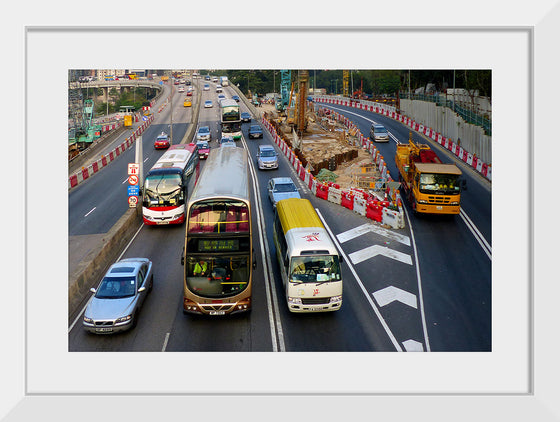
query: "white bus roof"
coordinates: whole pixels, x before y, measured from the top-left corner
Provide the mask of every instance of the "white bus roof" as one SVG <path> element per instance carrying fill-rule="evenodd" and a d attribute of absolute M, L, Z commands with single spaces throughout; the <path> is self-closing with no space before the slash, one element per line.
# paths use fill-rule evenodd
<path fill-rule="evenodd" d="M 231 106 L 235 106 L 239 107 L 239 103 L 232 99 L 224 99 L 220 101 L 221 107 Z"/>
<path fill-rule="evenodd" d="M 165 152 L 153 166 L 151 170 L 166 168 L 179 168 L 184 169 L 192 154 L 192 148 L 187 149 L 172 149 Z"/>
<path fill-rule="evenodd" d="M 236 147 L 234 148 L 217 148 L 211 150 L 202 170 L 196 185 L 189 199 L 190 203 L 203 199 L 218 198 L 235 198 L 249 201 L 250 197 L 249 184 L 249 175 L 248 156 L 246 150 L 242 148 Z"/>

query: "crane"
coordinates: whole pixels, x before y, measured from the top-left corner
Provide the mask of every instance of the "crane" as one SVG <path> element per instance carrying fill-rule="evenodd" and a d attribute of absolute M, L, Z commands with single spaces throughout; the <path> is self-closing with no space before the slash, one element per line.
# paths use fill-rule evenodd
<path fill-rule="evenodd" d="M 290 99 L 290 95 L 289 90 L 291 82 L 291 70 L 280 70 L 281 77 L 280 88 L 280 98 L 277 98 L 275 101 L 276 110 L 281 112 L 285 110 L 289 105 Z"/>
<path fill-rule="evenodd" d="M 343 70 L 343 96 L 345 97 L 349 97 L 349 70 Z"/>

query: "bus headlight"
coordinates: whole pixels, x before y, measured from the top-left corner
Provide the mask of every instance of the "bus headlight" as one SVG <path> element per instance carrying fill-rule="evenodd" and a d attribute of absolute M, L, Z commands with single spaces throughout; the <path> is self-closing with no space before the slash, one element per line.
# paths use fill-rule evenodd
<path fill-rule="evenodd" d="M 293 304 L 298 304 L 298 305 L 302 304 L 302 302 L 301 298 L 297 297 L 288 297 L 288 303 Z"/>
<path fill-rule="evenodd" d="M 337 295 L 339 296 L 334 296 L 330 298 L 330 303 L 338 302 L 342 300 L 342 295 Z"/>

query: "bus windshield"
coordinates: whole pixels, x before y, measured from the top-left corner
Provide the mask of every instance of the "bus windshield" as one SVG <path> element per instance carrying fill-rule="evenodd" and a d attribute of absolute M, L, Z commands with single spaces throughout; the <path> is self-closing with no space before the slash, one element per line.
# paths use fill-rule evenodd
<path fill-rule="evenodd" d="M 203 233 L 244 232 L 249 232 L 249 217 L 248 207 L 246 203 L 240 201 L 228 200 L 210 200 L 206 201 L 200 201 L 192 206 L 189 213 L 188 228 L 188 233 Z"/>
<path fill-rule="evenodd" d="M 213 298 L 219 298 L 237 295 L 248 286 L 249 278 L 249 255 L 244 256 L 226 257 L 207 256 L 189 257 L 186 261 L 186 283 L 189 290 L 199 296 Z"/>
<path fill-rule="evenodd" d="M 430 194 L 448 195 L 453 194 L 459 194 L 460 192 L 459 176 L 452 174 L 441 174 L 421 173 L 419 181 L 419 186 L 420 192 Z"/>
<path fill-rule="evenodd" d="M 290 266 L 289 279 L 291 282 L 298 283 L 318 283 L 334 281 L 341 281 L 341 274 L 338 256 L 332 255 L 315 255 L 313 256 L 297 256 L 292 258 Z"/>
<path fill-rule="evenodd" d="M 222 126 L 222 132 L 225 133 L 232 133 L 239 132 L 241 129 L 241 124 L 239 123 L 229 123 L 225 124 L 225 122 Z"/>
<path fill-rule="evenodd" d="M 155 207 L 176 206 L 184 202 L 181 176 L 178 174 L 156 174 L 147 177 L 145 181 L 144 196 L 144 206 L 149 207 Z"/>

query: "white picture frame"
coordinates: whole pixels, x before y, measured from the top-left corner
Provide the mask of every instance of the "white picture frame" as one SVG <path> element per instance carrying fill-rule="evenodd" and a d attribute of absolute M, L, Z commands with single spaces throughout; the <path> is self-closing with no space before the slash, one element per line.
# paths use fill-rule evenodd
<path fill-rule="evenodd" d="M 9 228 L 6 237 L 15 243 L 3 260 L 9 271 L 0 300 L 7 341 L 0 362 L 2 403 L 0 414 L 6 421 L 28 420 L 48 415 L 63 420 L 123 419 L 129 415 L 138 420 L 205 417 L 207 410 L 234 409 L 234 420 L 305 416 L 344 419 L 356 414 L 377 419 L 435 421 L 462 420 L 560 421 L 556 379 L 560 372 L 556 357 L 556 298 L 560 292 L 554 271 L 551 240 L 559 233 L 551 213 L 558 201 L 551 196 L 550 181 L 556 180 L 546 147 L 553 148 L 556 136 L 554 102 L 559 89 L 553 80 L 558 60 L 555 44 L 559 38 L 560 6 L 557 1 L 517 5 L 503 14 L 503 5 L 476 0 L 462 6 L 408 0 L 395 5 L 329 4 L 319 8 L 293 2 L 261 12 L 263 3 L 243 3 L 241 11 L 201 4 L 188 5 L 179 15 L 174 6 L 146 3 L 78 6 L 73 4 L 39 3 L 31 10 L 22 5 L 2 29 L 5 40 L 12 40 L 5 53 L 17 66 L 8 74 L 9 122 L 18 122 L 14 130 L 18 143 L 2 175 L 4 180 L 15 173 L 18 205 L 24 211 Z M 346 49 L 345 67 L 359 68 L 365 61 L 352 53 L 372 50 L 360 40 L 374 35 L 384 43 L 379 48 L 387 59 L 378 68 L 402 68 L 409 60 L 418 68 L 443 65 L 441 54 L 448 54 L 449 67 L 463 68 L 480 65 L 473 43 L 485 41 L 476 35 L 489 32 L 506 41 L 513 37 L 516 51 L 494 51 L 498 63 L 500 56 L 515 55 L 527 66 L 526 86 L 513 79 L 510 92 L 499 103 L 521 113 L 521 137 L 495 146 L 496 158 L 492 180 L 498 187 L 493 194 L 494 217 L 505 220 L 493 236 L 495 264 L 513 256 L 525 271 L 517 275 L 515 269 L 498 268 L 502 282 L 517 281 L 515 300 L 525 301 L 519 325 L 501 330 L 508 322 L 497 321 L 492 336 L 510 338 L 512 355 L 520 343 L 523 349 L 514 359 L 527 359 L 509 390 L 498 385 L 486 389 L 473 383 L 460 392 L 440 389 L 449 373 L 432 372 L 437 388 L 430 391 L 429 382 L 416 382 L 401 371 L 399 380 L 410 388 L 370 389 L 357 373 L 355 389 L 348 388 L 352 377 L 345 378 L 344 390 L 328 384 L 323 388 L 299 388 L 291 395 L 287 381 L 274 388 L 276 371 L 270 367 L 271 380 L 252 373 L 253 386 L 249 387 L 182 392 L 180 382 L 145 390 L 141 376 L 137 388 L 130 388 L 114 379 L 94 380 L 92 391 L 84 392 L 82 382 L 70 383 L 67 362 L 75 375 L 80 359 L 85 376 L 90 377 L 96 354 L 68 354 L 64 331 L 46 322 L 39 332 L 34 324 L 40 304 L 30 303 L 29 288 L 37 281 L 28 279 L 30 260 L 36 258 L 36 205 L 28 193 L 35 189 L 38 204 L 45 204 L 50 193 L 44 183 L 55 183 L 55 197 L 64 203 L 65 171 L 57 154 L 66 157 L 64 142 L 44 151 L 54 165 L 44 168 L 30 156 L 30 148 L 45 148 L 38 139 L 35 125 L 49 123 L 57 135 L 67 126 L 63 117 L 66 93 L 57 92 L 65 85 L 67 74 L 60 75 L 61 68 L 91 68 L 93 53 L 108 52 L 95 61 L 100 69 L 116 62 L 159 63 L 163 69 L 178 62 L 173 56 L 179 48 L 194 56 L 202 52 L 184 41 L 207 43 L 208 50 L 219 53 L 217 41 L 223 37 L 245 39 L 262 56 L 251 59 L 250 51 L 240 49 L 239 55 L 216 58 L 219 67 L 227 59 L 230 68 L 267 67 L 299 68 L 306 64 L 342 69 L 339 56 L 326 54 L 316 61 L 304 55 L 300 46 L 326 41 L 334 48 L 340 47 L 340 38 L 354 39 L 359 46 Z M 67 233 L 52 233 L 48 226 L 38 236 L 52 237 L 53 250 L 45 250 L 45 282 L 65 285 L 66 275 L 55 270 L 67 268 L 66 258 L 59 253 L 67 248 Z M 39 58 L 45 64 L 43 85 L 52 99 L 53 117 L 38 116 L 30 98 L 43 98 L 34 79 L 38 69 L 29 65 Z M 434 49 L 434 34 L 459 33 L 464 29 L 466 56 L 462 57 L 445 48 Z M 410 359 L 420 366 L 423 360 L 441 359 L 442 366 L 452 365 L 457 356 L 440 353 L 407 357 L 383 355 L 392 365 Z M 296 358 L 305 364 L 328 359 L 328 355 L 285 354 L 273 360 L 282 369 Z M 54 297 L 54 321 L 60 321 L 66 313 L 66 298 Z M 280 59 L 266 45 L 277 48 L 280 41 L 291 47 L 293 53 Z M 510 246 L 500 251 L 500 234 L 508 241 L 519 238 L 521 254 Z M 376 355 L 335 356 L 336 361 L 376 359 Z M 513 177 L 521 188 L 518 198 L 509 196 Z M 5 221 L 13 221 L 13 209 L 1 210 Z M 270 357 L 257 356 L 259 367 L 267 367 Z M 43 353 L 52 358 L 50 367 L 36 357 Z M 42 209 L 50 217 L 64 226 L 64 218 Z M 506 355 L 504 338 L 492 342 Z M 193 65 L 201 65 L 213 56 L 192 59 Z M 130 354 L 109 354 L 116 359 Z M 516 326 L 522 339 L 515 341 Z M 333 379 L 345 368 L 333 371 Z M 173 366 L 181 356 L 173 356 Z M 511 107 L 520 98 L 526 100 Z"/>

